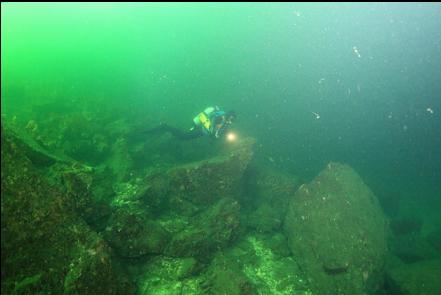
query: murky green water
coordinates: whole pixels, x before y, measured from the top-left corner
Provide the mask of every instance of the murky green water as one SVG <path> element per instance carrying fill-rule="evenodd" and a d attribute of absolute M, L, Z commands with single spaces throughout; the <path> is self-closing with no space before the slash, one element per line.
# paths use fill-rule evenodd
<path fill-rule="evenodd" d="M 137 142 L 121 148 L 117 143 L 136 130 L 148 129 L 162 122 L 185 129 L 192 127 L 192 118 L 208 106 L 217 105 L 228 110 L 235 110 L 238 116 L 234 129 L 240 138 L 252 137 L 256 139 L 254 162 L 278 171 L 295 175 L 300 183 L 309 182 L 331 161 L 346 163 L 356 170 L 378 198 L 387 217 L 400 220 L 404 218 L 416 219 L 421 226 L 419 233 L 423 238 L 440 228 L 441 138 L 441 6 L 437 4 L 403 4 L 219 3 L 57 3 L 1 3 L 1 92 L 2 122 L 28 134 L 50 153 L 64 155 L 93 167 L 109 166 L 115 171 L 122 171 L 119 181 L 129 183 L 138 172 L 164 166 L 169 167 L 217 155 L 223 147 L 200 140 L 195 144 L 141 137 Z M 250 236 L 248 244 L 261 244 L 260 240 Z M 261 290 L 276 290 L 262 283 Z M 160 285 L 157 290 L 167 290 L 167 285 Z M 249 277 L 264 277 L 260 272 Z M 127 193 L 128 188 L 113 191 Z M 130 154 L 130 161 L 123 157 Z"/>

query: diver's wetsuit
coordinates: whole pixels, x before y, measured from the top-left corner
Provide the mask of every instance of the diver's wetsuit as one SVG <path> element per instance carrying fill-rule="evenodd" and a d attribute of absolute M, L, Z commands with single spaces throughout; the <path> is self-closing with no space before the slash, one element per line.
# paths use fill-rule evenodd
<path fill-rule="evenodd" d="M 172 134 L 176 138 L 182 140 L 191 140 L 199 137 L 206 136 L 214 139 L 217 138 L 226 131 L 228 124 L 226 119 L 225 112 L 221 110 L 217 107 L 210 107 L 206 108 L 203 112 L 199 113 L 193 120 L 193 127 L 186 131 L 181 130 L 164 123 L 145 132 L 149 134 L 160 134 L 168 132 Z"/>

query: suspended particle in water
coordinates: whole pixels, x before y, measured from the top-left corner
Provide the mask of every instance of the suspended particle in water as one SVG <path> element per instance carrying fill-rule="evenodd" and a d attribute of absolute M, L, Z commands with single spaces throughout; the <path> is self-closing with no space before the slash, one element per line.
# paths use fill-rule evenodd
<path fill-rule="evenodd" d="M 429 106 L 426 110 L 428 113 L 433 114 L 434 114 L 433 108 L 432 110 Z"/>
<path fill-rule="evenodd" d="M 357 47 L 356 46 L 352 46 L 354 47 L 352 48 L 355 55 L 359 58 L 361 58 L 361 55 Z"/>
<path fill-rule="evenodd" d="M 315 112 L 310 112 L 313 114 L 315 114 L 313 115 L 317 118 L 315 119 L 320 119 L 320 115 L 319 114 Z"/>

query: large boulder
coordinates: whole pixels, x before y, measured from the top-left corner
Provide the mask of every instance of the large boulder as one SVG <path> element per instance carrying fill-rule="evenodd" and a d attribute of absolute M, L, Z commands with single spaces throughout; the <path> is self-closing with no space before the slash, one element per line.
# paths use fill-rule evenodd
<path fill-rule="evenodd" d="M 1 251 L 2 293 L 9 294 L 53 293 L 63 294 L 116 294 L 118 290 L 118 278 L 111 264 L 111 250 L 98 234 L 92 231 L 86 224 L 75 212 L 75 204 L 70 198 L 60 192 L 55 185 L 50 183 L 41 176 L 41 171 L 37 169 L 29 158 L 27 151 L 34 149 L 21 140 L 15 135 L 2 127 L 1 134 L 1 243 Z M 50 157 L 39 151 L 31 154 L 57 161 L 55 157 Z"/>
<path fill-rule="evenodd" d="M 408 217 L 406 218 L 399 218 L 391 219 L 390 222 L 390 228 L 394 235 L 398 236 L 403 235 L 415 233 L 418 234 L 422 231 L 421 230 L 423 223 L 421 219 L 417 217 Z"/>
<path fill-rule="evenodd" d="M 336 163 L 330 163 L 311 183 L 302 185 L 292 198 L 285 220 L 284 230 L 288 240 L 290 248 L 295 258 L 308 277 L 312 292 L 319 294 L 365 294 L 373 291 L 378 288 L 382 282 L 384 259 L 387 247 L 386 239 L 387 223 L 376 198 L 357 173 L 347 165 Z"/>

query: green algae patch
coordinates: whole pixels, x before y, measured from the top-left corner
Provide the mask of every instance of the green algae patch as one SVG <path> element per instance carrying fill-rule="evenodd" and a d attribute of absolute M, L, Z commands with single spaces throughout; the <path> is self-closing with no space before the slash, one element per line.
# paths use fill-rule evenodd
<path fill-rule="evenodd" d="M 301 272 L 297 266 L 296 261 L 290 256 L 282 256 L 275 254 L 273 250 L 268 246 L 266 241 L 264 240 L 265 236 L 258 236 L 250 235 L 239 245 L 240 249 L 233 249 L 233 255 L 243 266 L 243 272 L 256 288 L 258 294 L 312 294 L 308 289 L 306 282 L 303 277 Z M 248 255 L 252 257 L 245 257 Z"/>
<path fill-rule="evenodd" d="M 41 278 L 42 278 L 42 274 L 41 273 L 33 276 L 27 277 L 16 283 L 13 292 L 12 290 L 12 295 L 15 295 L 27 293 L 32 293 L 32 287 L 40 282 Z M 39 293 L 42 294 L 44 293 Z"/>
<path fill-rule="evenodd" d="M 201 267 L 197 260 L 191 257 L 183 258 L 174 258 L 162 256 L 158 256 L 153 258 L 141 266 L 137 267 L 132 267 L 132 271 L 134 274 L 135 280 L 138 286 L 138 290 L 139 294 L 152 294 L 156 295 L 167 294 L 199 294 L 200 288 L 199 286 L 201 279 L 193 275 L 200 271 Z M 187 293 L 180 293 L 182 292 L 189 292 Z"/>

